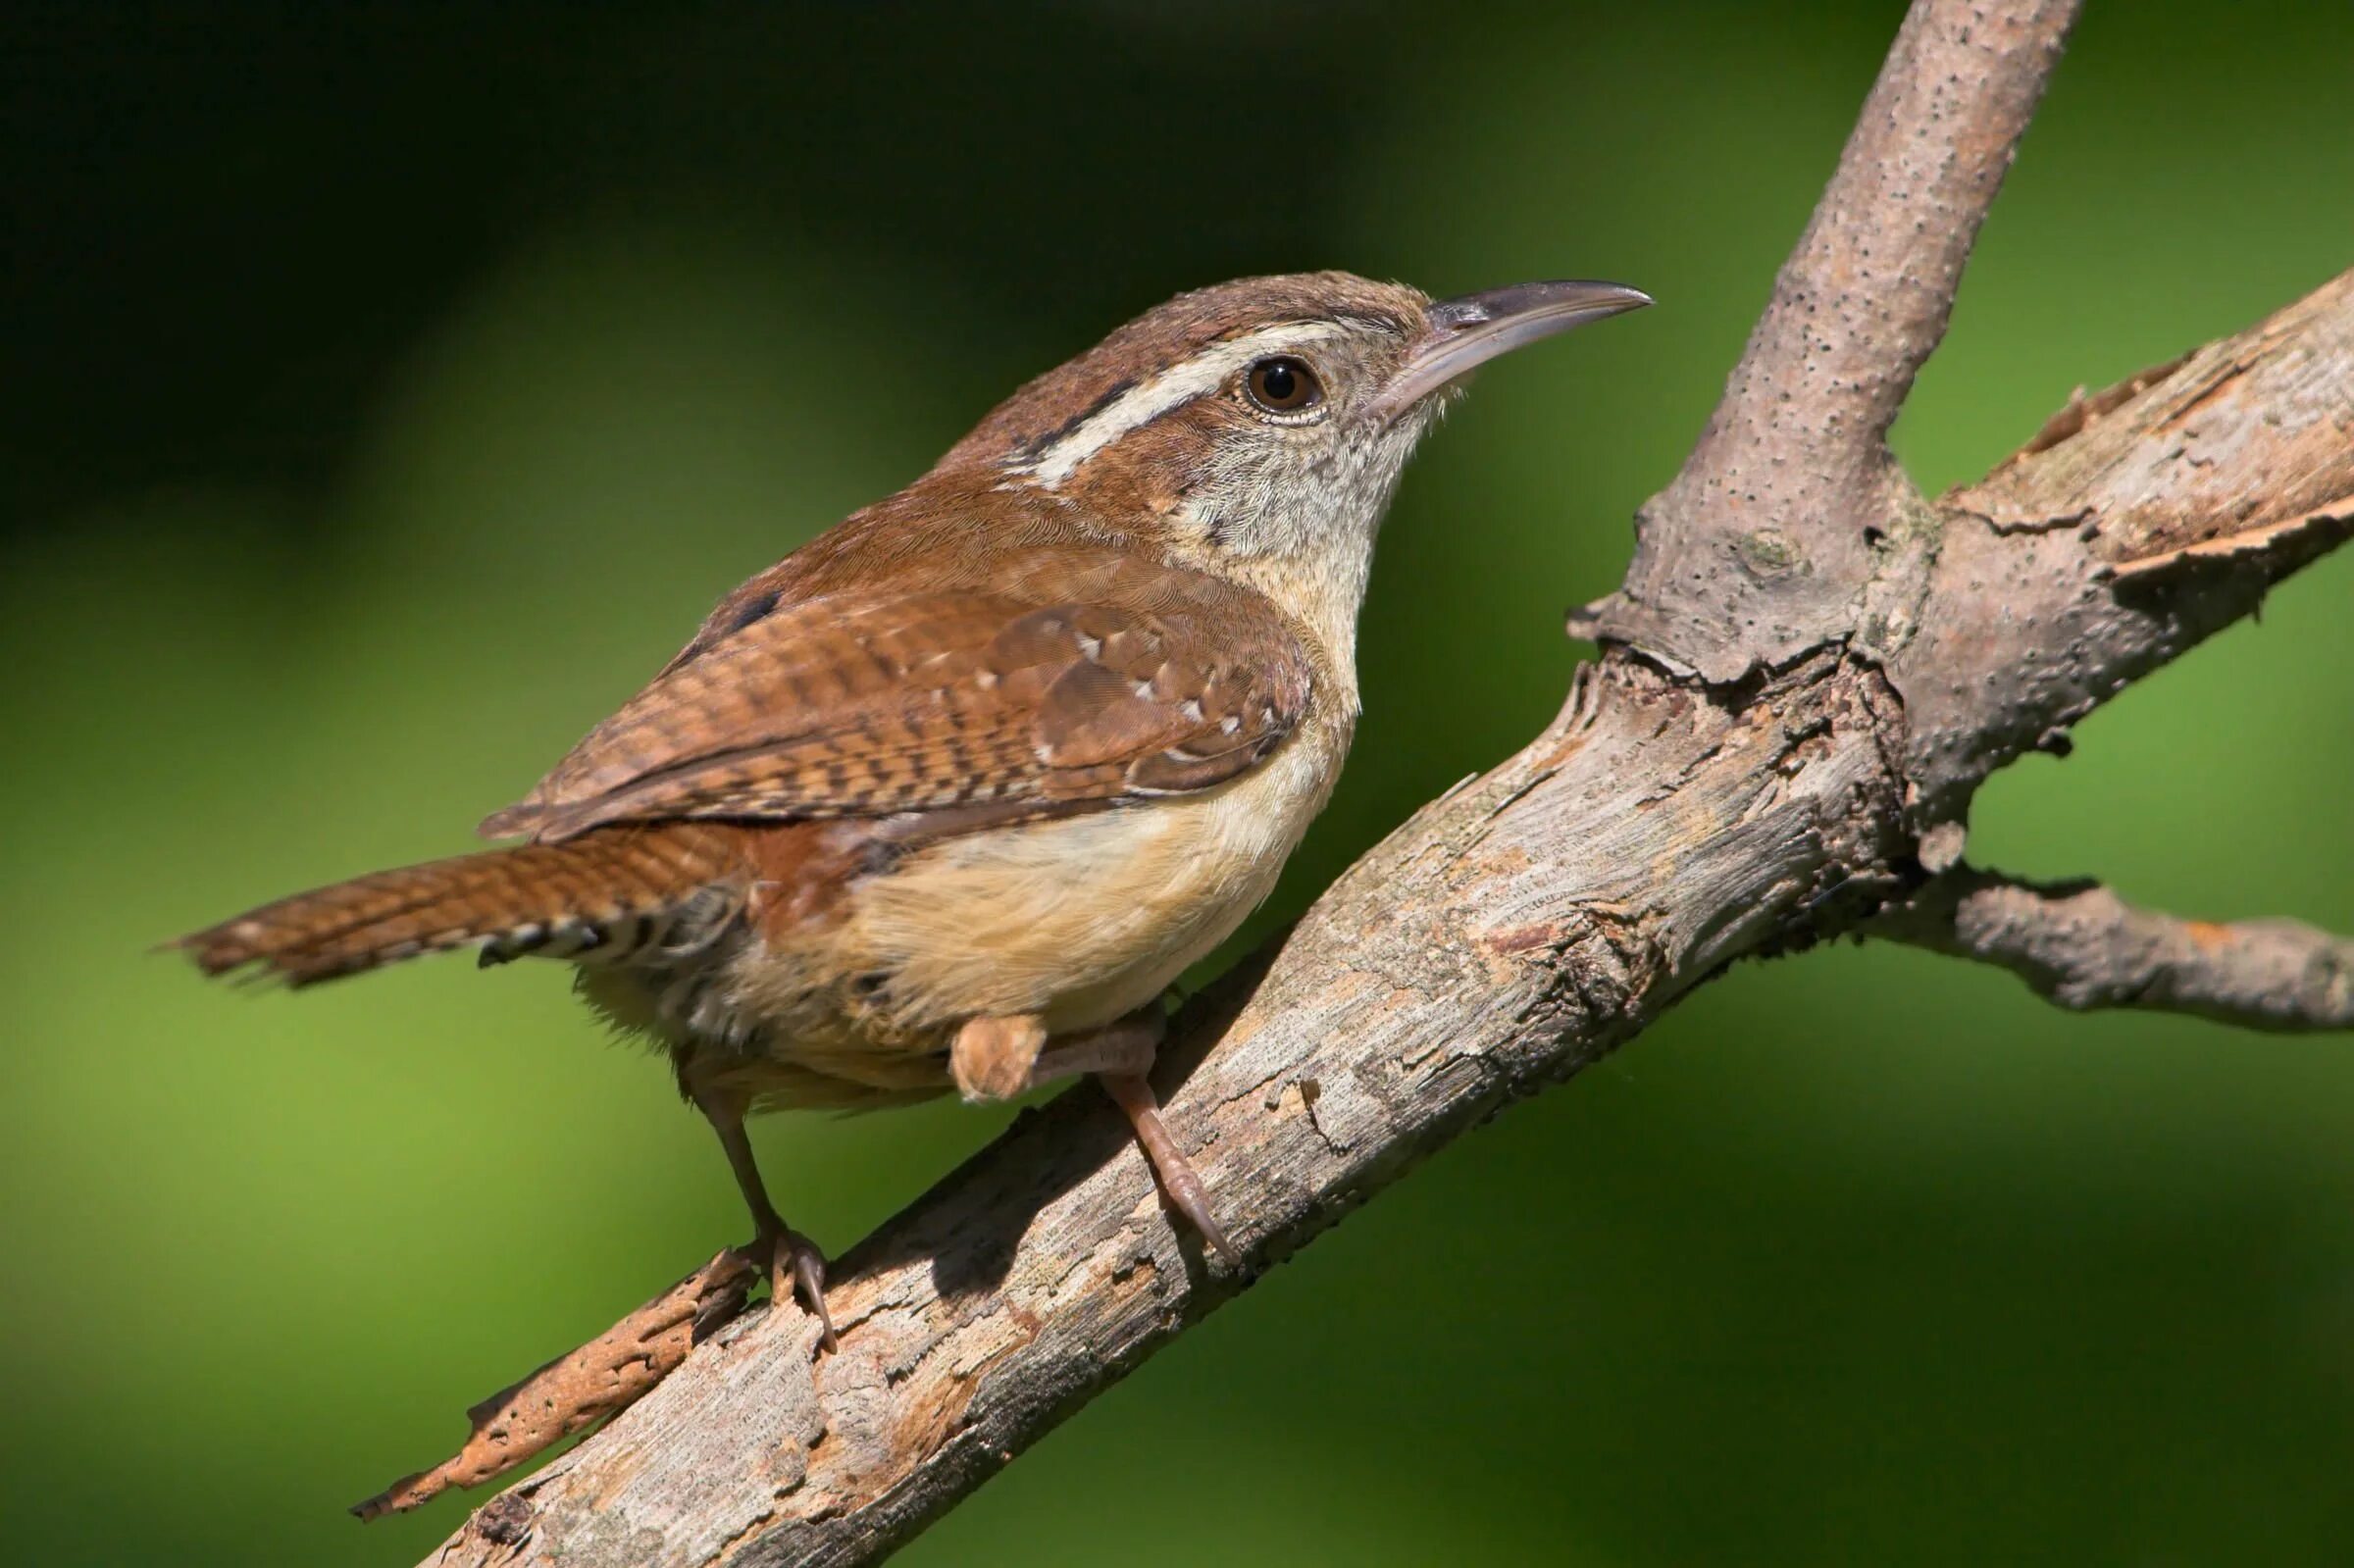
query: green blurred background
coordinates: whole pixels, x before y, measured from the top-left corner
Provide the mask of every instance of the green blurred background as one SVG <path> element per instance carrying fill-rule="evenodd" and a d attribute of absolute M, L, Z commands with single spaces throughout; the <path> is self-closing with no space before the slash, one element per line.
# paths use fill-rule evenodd
<path fill-rule="evenodd" d="M 1559 619 L 1620 573 L 1633 511 L 1686 449 L 1835 156 L 1902 8 L 1879 4 L 1479 5 L 1374 7 L 11 8 L 5 27 L 5 285 L 0 287 L 0 643 L 7 655 L 0 1176 L 8 1287 L 0 1302 L 0 1550 L 18 1562 L 411 1562 L 461 1519 L 459 1501 L 362 1530 L 340 1508 L 453 1442 L 464 1404 L 605 1324 L 742 1228 L 723 1162 L 655 1061 L 606 1042 L 552 968 L 425 964 L 299 998 L 207 987 L 147 944 L 291 887 L 449 851 L 669 654 L 720 592 L 855 505 L 903 483 L 1012 385 L 1176 289 L 1247 272 L 1336 265 L 1446 291 L 1572 273 L 1639 282 L 1662 307 L 1497 367 L 1408 476 L 1366 612 L 1364 730 L 1343 789 L 1267 914 L 1289 913 L 1416 803 L 1523 740 L 1555 708 L 1574 656 Z M 2180 1020 L 2048 1011 L 2007 977 L 1899 950 L 1846 946 L 1728 975 L 1618 1057 L 1451 1150 L 1075 1418 L 907 1552 L 907 1562 L 2345 1563 L 2354 1545 L 2354 1041 L 2275 1039 Z M 2243 326 L 2354 262 L 2354 7 L 2095 2 L 1977 253 L 1953 330 L 1898 433 L 1924 485 L 1974 478 L 2068 396 Z M 2083 726 L 2074 759 L 2022 764 L 1981 799 L 1972 852 L 2023 873 L 2104 875 L 2133 898 L 2219 918 L 2279 912 L 2354 930 L 2354 551 Z M 773 1185 L 797 1222 L 839 1250 L 985 1140 L 1003 1118 L 946 1105 L 865 1120 L 775 1119 L 758 1133 Z"/>

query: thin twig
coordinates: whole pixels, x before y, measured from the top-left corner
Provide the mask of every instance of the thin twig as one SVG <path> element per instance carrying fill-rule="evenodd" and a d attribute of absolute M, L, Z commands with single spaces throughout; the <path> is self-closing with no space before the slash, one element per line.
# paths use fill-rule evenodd
<path fill-rule="evenodd" d="M 1938 877 L 1870 927 L 1873 934 L 1928 949 L 2004 967 L 2055 1004 L 2072 1009 L 2134 1008 L 2189 1013 L 2275 1033 L 2354 1029 L 2354 942 L 2288 919 L 2217 924 L 2137 908 L 2098 884 L 2040 885 L 1962 867 Z"/>
<path fill-rule="evenodd" d="M 455 1455 L 431 1469 L 404 1478 L 349 1510 L 363 1521 L 416 1508 L 448 1489 L 476 1487 L 517 1468 L 565 1439 L 629 1405 L 676 1369 L 695 1343 L 741 1313 L 758 1271 L 741 1250 L 720 1253 L 596 1338 L 468 1409 L 471 1435 Z"/>

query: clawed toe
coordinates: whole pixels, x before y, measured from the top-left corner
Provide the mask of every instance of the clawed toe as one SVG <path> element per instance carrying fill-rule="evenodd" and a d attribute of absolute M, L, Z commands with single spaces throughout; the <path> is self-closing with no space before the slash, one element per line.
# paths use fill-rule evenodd
<path fill-rule="evenodd" d="M 1191 1224 L 1207 1247 L 1231 1271 L 1240 1272 L 1244 1266 L 1241 1254 L 1214 1218 L 1203 1182 L 1164 1129 L 1152 1091 L 1142 1074 L 1102 1073 L 1098 1080 L 1129 1119 L 1140 1145 L 1156 1176 L 1159 1187 L 1173 1207 Z"/>
<path fill-rule="evenodd" d="M 768 1239 L 768 1268 L 773 1305 L 795 1298 L 818 1319 L 821 1329 L 821 1347 L 828 1352 L 838 1349 L 838 1337 L 825 1300 L 826 1262 L 822 1252 L 810 1239 L 786 1229 Z"/>

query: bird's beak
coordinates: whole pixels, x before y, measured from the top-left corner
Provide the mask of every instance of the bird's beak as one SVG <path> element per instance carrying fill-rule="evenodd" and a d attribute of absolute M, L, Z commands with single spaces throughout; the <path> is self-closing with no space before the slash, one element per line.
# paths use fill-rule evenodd
<path fill-rule="evenodd" d="M 1588 323 L 1647 306 L 1655 301 L 1642 291 L 1615 283 L 1588 280 L 1555 280 L 1512 285 L 1437 301 L 1427 308 L 1428 331 L 1374 401 L 1371 411 L 1378 420 L 1391 420 L 1488 360 L 1524 345 Z"/>

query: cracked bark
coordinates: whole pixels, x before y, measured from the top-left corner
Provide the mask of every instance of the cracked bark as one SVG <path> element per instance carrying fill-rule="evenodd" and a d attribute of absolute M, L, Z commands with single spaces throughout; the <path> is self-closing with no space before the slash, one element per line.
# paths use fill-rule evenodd
<path fill-rule="evenodd" d="M 2065 410 L 1983 481 L 1929 503 L 1888 459 L 1882 435 L 1942 329 L 1963 260 L 2056 56 L 2073 5 L 1917 0 L 1833 179 L 1690 463 L 1646 510 L 1626 586 L 1579 623 L 1605 642 L 1553 725 L 1505 765 L 1425 807 L 1347 874 L 1276 946 L 1185 1010 L 1155 1074 L 1170 1129 L 1213 1187 L 1254 1267 L 1285 1257 L 1449 1138 L 1623 1043 L 1694 985 L 1740 956 L 1867 927 L 1892 907 L 1919 920 L 1958 887 L 1957 922 L 1982 891 L 1958 876 L 1970 794 L 1994 769 L 2064 734 L 2092 706 L 2254 608 L 2267 587 L 2354 532 L 2354 273 L 2336 278 L 2249 330 Z M 813 1323 L 797 1310 L 755 1312 L 727 1325 L 605 1430 L 479 1512 L 433 1560 L 484 1564 L 864 1563 L 886 1555 L 1246 1282 L 1211 1273 L 1168 1222 L 1117 1114 L 1090 1087 L 1035 1112 L 836 1263 L 840 1352 L 812 1361 Z M 1991 936 L 1971 920 L 1953 940 L 1992 956 L 2028 938 Z M 2250 968 L 2228 986 L 2271 986 Z"/>

